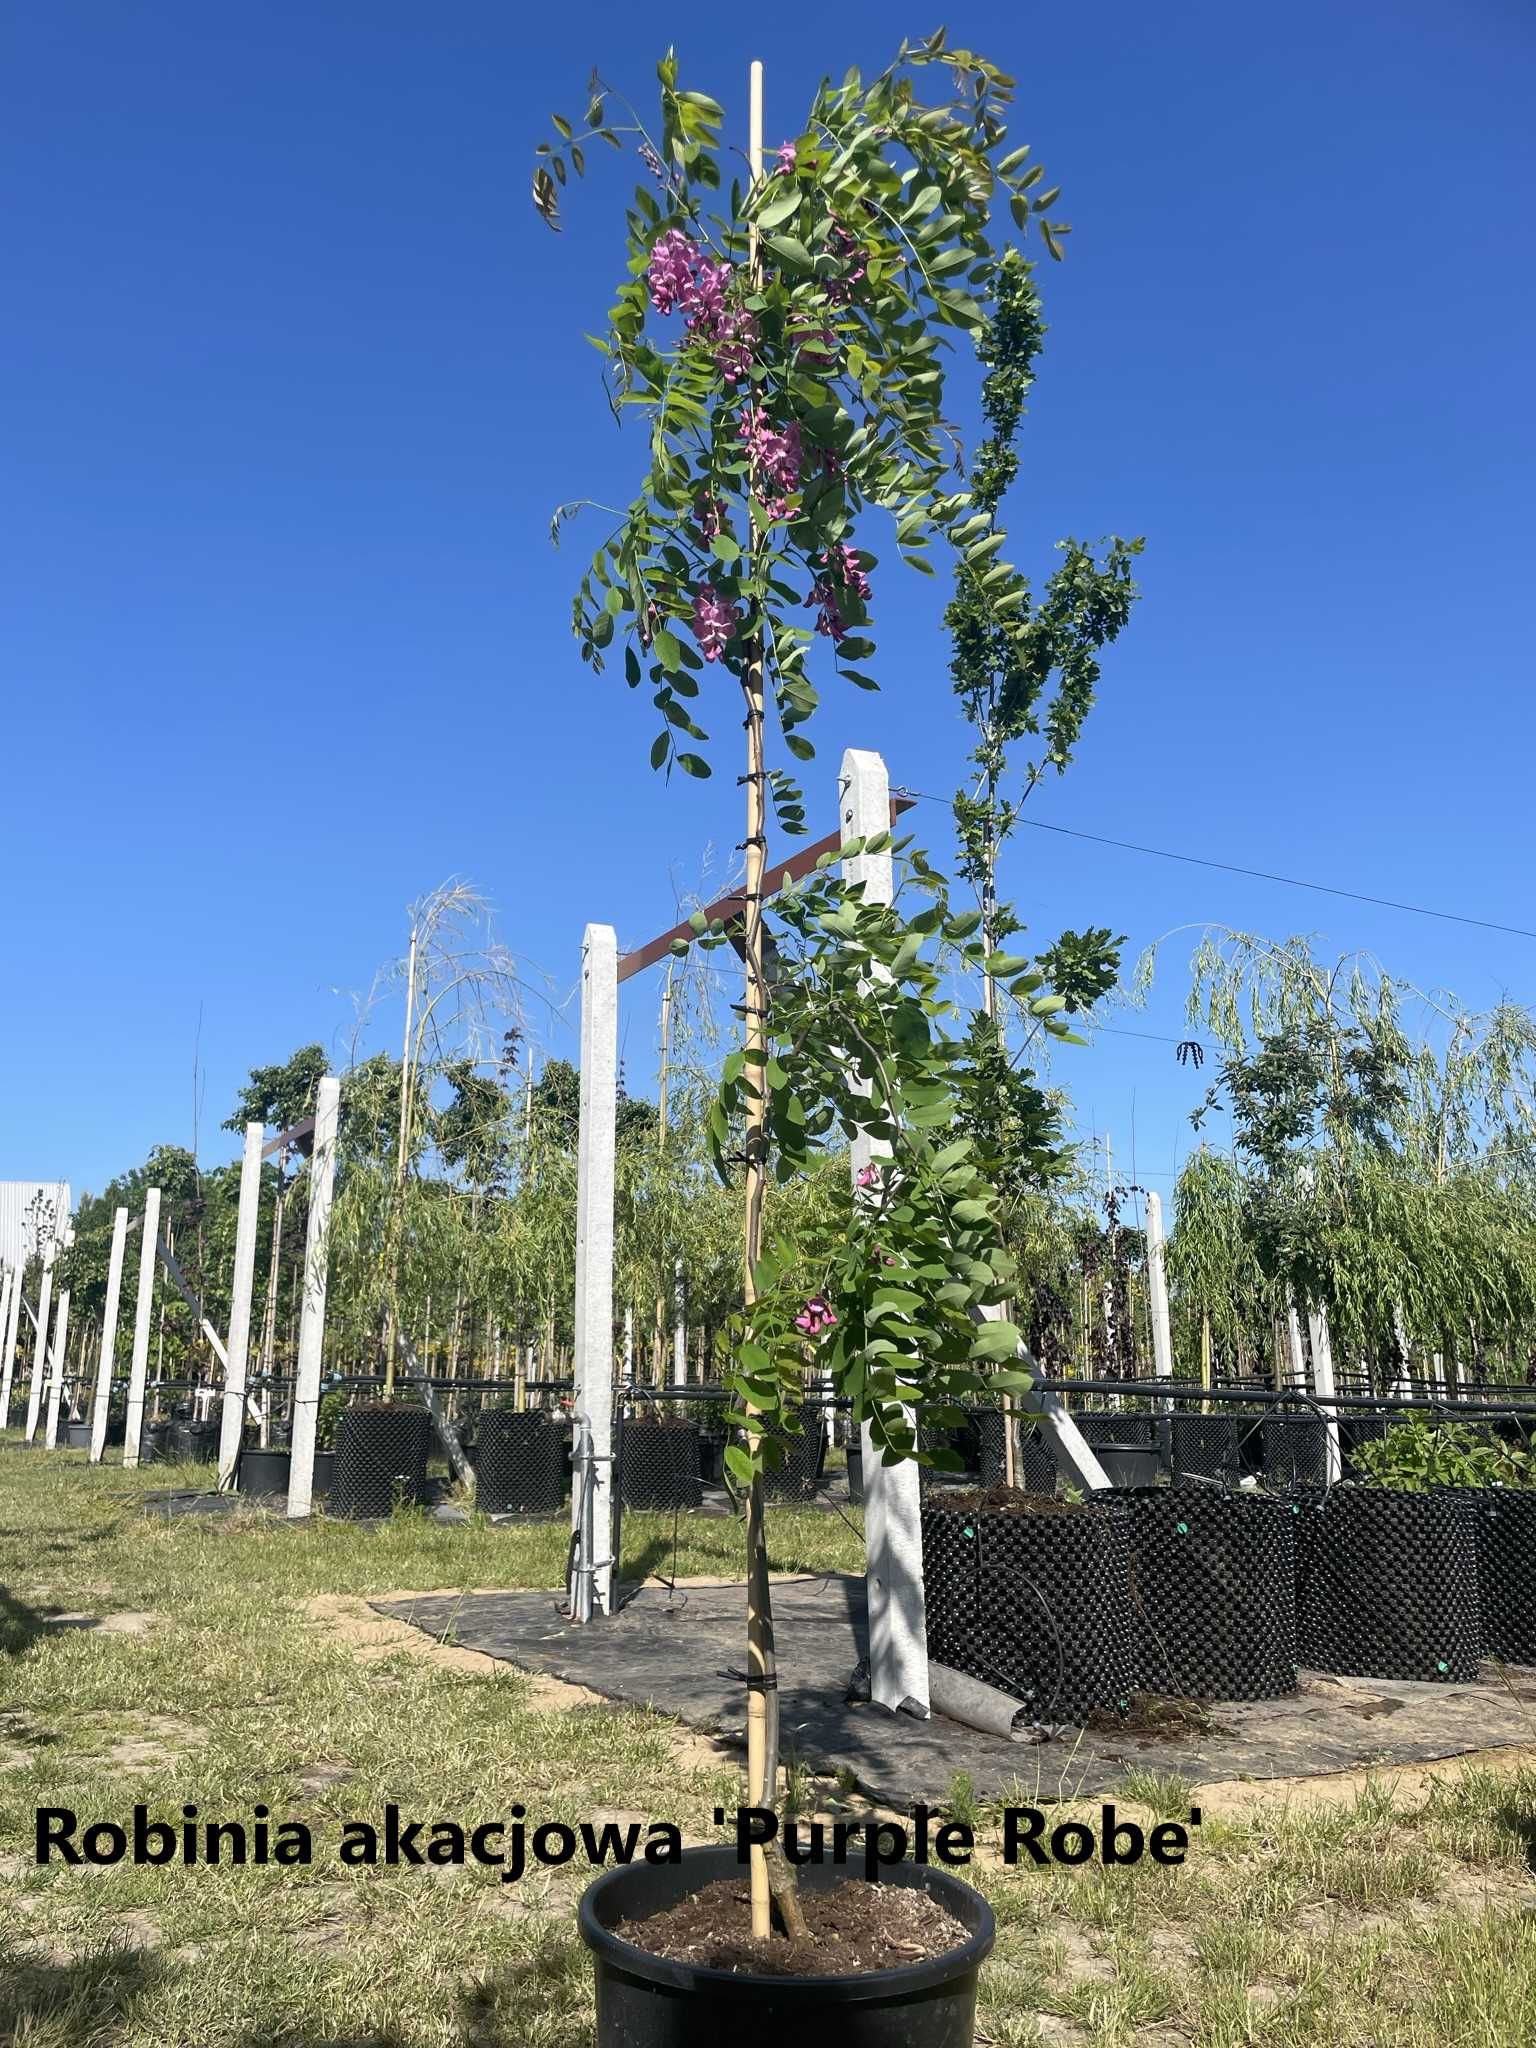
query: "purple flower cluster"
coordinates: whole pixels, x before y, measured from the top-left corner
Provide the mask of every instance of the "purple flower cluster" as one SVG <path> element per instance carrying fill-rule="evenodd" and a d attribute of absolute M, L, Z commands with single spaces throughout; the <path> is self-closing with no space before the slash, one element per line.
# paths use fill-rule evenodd
<path fill-rule="evenodd" d="M 847 622 L 842 605 L 849 596 L 860 603 L 867 603 L 873 593 L 870 583 L 855 549 L 843 542 L 817 557 L 822 568 L 805 603 L 818 608 L 816 631 L 839 642 L 847 636 Z"/>
<path fill-rule="evenodd" d="M 801 1314 L 794 1318 L 794 1327 L 807 1335 L 814 1336 L 837 1325 L 838 1318 L 824 1297 L 817 1295 L 808 1299 Z"/>
<path fill-rule="evenodd" d="M 793 175 L 797 167 L 797 144 L 792 141 L 783 141 L 776 150 L 775 176 Z"/>
<path fill-rule="evenodd" d="M 705 660 L 712 663 L 719 660 L 727 644 L 737 630 L 740 614 L 735 603 L 723 595 L 711 584 L 706 582 L 695 593 L 692 616 L 692 627 Z"/>
<path fill-rule="evenodd" d="M 750 374 L 757 327 L 751 313 L 729 306 L 726 293 L 734 273 L 731 264 L 714 261 L 680 229 L 670 229 L 659 237 L 652 249 L 646 276 L 653 306 L 661 314 L 684 311 L 688 336 L 713 346 L 715 365 L 728 387 L 742 381 Z"/>
<path fill-rule="evenodd" d="M 773 519 L 785 519 L 789 513 L 788 496 L 799 488 L 804 457 L 799 424 L 792 421 L 780 429 L 758 408 L 748 405 L 741 414 L 740 437 L 747 442 L 755 491 Z"/>

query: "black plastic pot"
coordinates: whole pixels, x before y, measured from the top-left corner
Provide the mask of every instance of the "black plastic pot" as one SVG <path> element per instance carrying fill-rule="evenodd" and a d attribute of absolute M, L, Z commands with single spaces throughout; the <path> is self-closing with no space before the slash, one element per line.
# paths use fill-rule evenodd
<path fill-rule="evenodd" d="M 544 1410 L 487 1409 L 480 1415 L 476 1502 L 485 1512 L 555 1513 L 561 1509 L 565 1495 L 565 1447 L 561 1427 Z"/>
<path fill-rule="evenodd" d="M 92 1423 L 88 1420 L 83 1422 L 70 1422 L 65 1425 L 65 1442 L 69 1449 L 89 1450 L 92 1436 Z"/>
<path fill-rule="evenodd" d="M 1120 1489 L 1154 1485 L 1159 1474 L 1154 1418 L 1146 1414 L 1096 1411 L 1074 1417 L 1081 1434 L 1098 1459 L 1112 1485 Z"/>
<path fill-rule="evenodd" d="M 633 1865 L 607 1871 L 587 1888 L 579 1905 L 579 1932 L 594 1957 L 597 2004 L 596 2048 L 780 2048 L 787 2039 L 816 2045 L 835 2039 L 839 2048 L 972 2048 L 978 1970 L 995 1940 L 995 1922 L 985 1899 L 947 1870 L 904 1863 L 880 1871 L 881 1884 L 922 1889 L 941 1902 L 968 1931 L 966 1940 L 946 1954 L 904 1967 L 856 1976 L 765 1976 L 700 1967 L 651 1955 L 613 1932 L 616 1923 L 661 1912 L 711 1882 L 745 1875 L 732 1848 L 685 1850 L 681 1864 Z M 823 1863 L 798 1872 L 802 1887 L 822 1890 L 857 1876 L 856 1872 Z"/>
<path fill-rule="evenodd" d="M 1413 1493 L 1346 1483 L 1298 1501 L 1298 1647 L 1302 1666 L 1341 1675 L 1466 1683 L 1475 1677 L 1482 1644 L 1477 1564 L 1477 1515 L 1470 1494 L 1462 1488 Z"/>
<path fill-rule="evenodd" d="M 687 1420 L 643 1416 L 625 1421 L 620 1438 L 619 1481 L 623 1506 L 633 1509 L 667 1511 L 697 1508 L 702 1499 L 698 1424 Z"/>
<path fill-rule="evenodd" d="M 826 1444 L 823 1410 L 815 1404 L 806 1404 L 798 1410 L 799 1434 L 779 1438 L 785 1448 L 785 1462 L 763 1470 L 763 1492 L 768 1499 L 803 1500 L 813 1497 L 820 1482 L 824 1465 Z"/>
<path fill-rule="evenodd" d="M 397 1507 L 419 1504 L 425 1496 L 427 1460 L 432 1440 L 432 1419 L 425 1408 L 381 1404 L 344 1410 L 337 1420 L 334 1473 L 329 1502 L 330 1512 L 340 1516 L 384 1517 Z"/>
<path fill-rule="evenodd" d="M 142 1425 L 140 1439 L 140 1461 L 145 1463 L 166 1461 L 171 1454 L 169 1442 L 172 1425 L 166 1422 L 152 1423 L 147 1422 Z"/>
<path fill-rule="evenodd" d="M 218 1458 L 219 1424 L 212 1422 L 197 1423 L 179 1422 L 170 1426 L 169 1455 L 174 1459 L 189 1462 L 210 1462 Z"/>
<path fill-rule="evenodd" d="M 1047 1496 L 1054 1494 L 1057 1475 L 1057 1465 L 1054 1453 L 1036 1425 L 1021 1429 L 1017 1467 L 1017 1480 L 1021 1490 Z"/>
<path fill-rule="evenodd" d="M 1192 1698 L 1259 1700 L 1283 1697 L 1297 1690 L 1294 1504 L 1268 1496 L 1198 1487 L 1152 1488 L 1129 1497 L 1137 1687 L 1143 1691 Z"/>
<path fill-rule="evenodd" d="M 1056 1513 L 961 1512 L 935 1497 L 922 1506 L 922 1525 L 929 1653 L 935 1660 L 992 1685 L 1030 1706 L 1040 1721 L 1076 1720 L 1097 1707 L 1122 1712 L 1133 1688 L 1133 1667 L 1128 1520 L 1121 1502 L 1101 1499 Z"/>
<path fill-rule="evenodd" d="M 1324 1421 L 1315 1417 L 1280 1416 L 1266 1418 L 1262 1426 L 1263 1476 L 1271 1487 L 1287 1491 L 1324 1485 L 1327 1478 L 1327 1429 Z"/>
<path fill-rule="evenodd" d="M 1484 1652 L 1488 1656 L 1519 1664 L 1536 1664 L 1536 1492 L 1489 1487 L 1477 1505 L 1478 1571 Z"/>
<path fill-rule="evenodd" d="M 702 1426 L 699 1449 L 700 1477 L 706 1486 L 721 1486 L 724 1481 L 724 1454 L 726 1439 L 723 1431 L 717 1426 Z"/>
<path fill-rule="evenodd" d="M 862 1442 L 860 1438 L 851 1438 L 846 1451 L 848 1495 L 850 1504 L 862 1504 L 864 1496 Z"/>
<path fill-rule="evenodd" d="M 291 1452 L 287 1449 L 244 1446 L 240 1453 L 237 1471 L 237 1484 L 240 1494 L 247 1499 L 286 1502 L 289 1493 L 291 1470 Z M 317 1449 L 314 1455 L 312 1486 L 312 1496 L 317 1499 L 328 1497 L 333 1479 L 335 1456 L 334 1451 Z"/>
<path fill-rule="evenodd" d="M 1173 1416 L 1170 1426 L 1171 1454 L 1175 1484 L 1186 1478 L 1205 1478 L 1235 1484 L 1239 1474 L 1237 1425 L 1231 1416 L 1186 1415 Z"/>

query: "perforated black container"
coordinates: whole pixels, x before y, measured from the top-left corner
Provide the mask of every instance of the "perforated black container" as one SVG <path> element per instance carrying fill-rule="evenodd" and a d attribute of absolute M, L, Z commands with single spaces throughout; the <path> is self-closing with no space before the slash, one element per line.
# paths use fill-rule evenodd
<path fill-rule="evenodd" d="M 1188 1478 L 1204 1478 L 1235 1484 L 1239 1474 L 1237 1425 L 1231 1416 L 1174 1415 L 1170 1424 L 1170 1446 L 1175 1483 Z"/>
<path fill-rule="evenodd" d="M 622 1502 L 628 1508 L 671 1511 L 697 1508 L 702 1502 L 699 1425 L 683 1418 L 640 1416 L 626 1419 L 621 1432 L 619 1479 Z"/>
<path fill-rule="evenodd" d="M 1475 1676 L 1482 1645 L 1477 1564 L 1477 1512 L 1465 1490 L 1397 1491 L 1349 1483 L 1298 1499 L 1298 1650 L 1302 1666 L 1342 1675 L 1467 1682 Z"/>
<path fill-rule="evenodd" d="M 1100 1500 L 1044 1512 L 962 1511 L 931 1498 L 921 1509 L 929 1655 L 1030 1705 L 1041 1720 L 1074 1720 L 1095 1708 L 1124 1709 L 1133 1681 L 1128 1523 L 1122 1504 Z"/>
<path fill-rule="evenodd" d="M 335 1516 L 385 1517 L 397 1507 L 419 1504 L 425 1496 L 427 1460 L 432 1438 L 431 1418 L 425 1408 L 381 1404 L 346 1409 L 336 1421 L 335 1464 L 329 1507 Z"/>
<path fill-rule="evenodd" d="M 551 1513 L 560 1511 L 566 1494 L 563 1430 L 544 1410 L 485 1409 L 480 1416 L 476 1465 L 476 1503 L 485 1513 Z"/>
<path fill-rule="evenodd" d="M 785 1462 L 772 1468 L 764 1467 L 763 1494 L 770 1500 L 802 1500 L 812 1498 L 820 1484 L 825 1458 L 826 1445 L 823 1412 L 819 1406 L 807 1403 L 798 1410 L 799 1433 L 779 1438 L 785 1447 Z"/>
<path fill-rule="evenodd" d="M 1016 1473 L 1018 1486 L 1024 1491 L 1048 1496 L 1054 1493 L 1057 1475 L 1057 1465 L 1054 1453 L 1045 1441 L 1038 1427 L 1030 1424 L 1020 1432 Z"/>
<path fill-rule="evenodd" d="M 1536 1664 L 1536 1492 L 1490 1487 L 1477 1504 L 1478 1564 L 1481 1615 L 1485 1655 L 1520 1664 Z"/>
<path fill-rule="evenodd" d="M 1326 1479 L 1327 1434 L 1325 1423 L 1317 1417 L 1279 1416 L 1265 1419 L 1262 1429 L 1263 1473 L 1269 1486 L 1286 1491 L 1323 1485 Z"/>
<path fill-rule="evenodd" d="M 1129 1495 L 1133 1621 L 1138 1689 L 1198 1699 L 1258 1700 L 1282 1697 L 1297 1689 L 1295 1594 L 1295 1508 L 1290 1502 L 1259 1494 L 1176 1487 L 1139 1490 Z"/>
<path fill-rule="evenodd" d="M 171 1428 L 169 1454 L 172 1458 L 190 1462 L 211 1462 L 218 1457 L 219 1425 L 213 1422 L 199 1423 L 174 1423 Z"/>

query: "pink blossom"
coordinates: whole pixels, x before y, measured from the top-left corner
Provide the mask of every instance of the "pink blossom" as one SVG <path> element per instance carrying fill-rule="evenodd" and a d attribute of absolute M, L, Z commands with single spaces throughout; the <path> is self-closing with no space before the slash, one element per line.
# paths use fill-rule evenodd
<path fill-rule="evenodd" d="M 711 494 L 703 493 L 695 501 L 695 520 L 704 539 L 711 540 L 721 532 L 724 515 L 724 509 L 719 498 Z"/>
<path fill-rule="evenodd" d="M 716 662 L 737 630 L 740 615 L 737 606 L 718 592 L 712 584 L 704 583 L 695 593 L 692 617 L 692 626 L 705 661 Z"/>
<path fill-rule="evenodd" d="M 808 1299 L 801 1313 L 794 1320 L 794 1327 L 805 1334 L 814 1336 L 837 1325 L 838 1317 L 824 1297 L 817 1295 Z"/>
<path fill-rule="evenodd" d="M 648 269 L 648 284 L 653 305 L 658 312 L 667 315 L 683 304 L 693 284 L 694 265 L 699 253 L 689 238 L 679 229 L 671 229 L 660 236 L 651 251 Z"/>
<path fill-rule="evenodd" d="M 728 387 L 749 378 L 753 360 L 753 349 L 758 333 L 755 317 L 745 310 L 726 308 L 716 328 L 714 358 L 717 370 Z"/>
<path fill-rule="evenodd" d="M 796 169 L 797 153 L 797 145 L 792 141 L 783 141 L 778 147 L 776 154 L 775 176 L 793 175 Z"/>
<path fill-rule="evenodd" d="M 866 1189 L 877 1184 L 879 1177 L 877 1168 L 872 1164 L 868 1164 L 856 1175 L 856 1183 L 859 1188 Z"/>
<path fill-rule="evenodd" d="M 840 642 L 846 635 L 848 619 L 843 599 L 850 597 L 861 604 L 868 601 L 872 594 L 870 583 L 855 550 L 845 542 L 818 556 L 823 572 L 815 580 L 805 605 L 819 607 L 815 631 Z"/>
<path fill-rule="evenodd" d="M 788 496 L 799 487 L 804 456 L 799 424 L 792 421 L 781 429 L 774 426 L 758 408 L 749 405 L 741 415 L 740 435 L 748 443 L 755 491 L 774 519 L 787 518 L 789 510 Z"/>

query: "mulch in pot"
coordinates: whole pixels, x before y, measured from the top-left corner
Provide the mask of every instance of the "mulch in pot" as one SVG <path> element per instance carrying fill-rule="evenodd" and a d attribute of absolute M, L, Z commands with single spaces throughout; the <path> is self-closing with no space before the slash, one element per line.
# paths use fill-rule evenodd
<path fill-rule="evenodd" d="M 943 1954 L 967 1941 L 970 1933 L 935 1898 L 912 1886 L 888 1886 L 855 1878 L 825 1889 L 802 1886 L 799 1895 L 809 1929 L 809 1936 L 792 1941 L 780 1936 L 755 1941 L 750 1934 L 750 1884 L 745 1872 L 742 1877 L 712 1882 L 663 1912 L 639 1921 L 620 1921 L 613 1932 L 649 1953 L 699 1967 L 768 1976 L 830 1975 L 849 1976 L 903 1967 Z"/>

